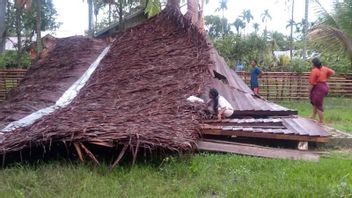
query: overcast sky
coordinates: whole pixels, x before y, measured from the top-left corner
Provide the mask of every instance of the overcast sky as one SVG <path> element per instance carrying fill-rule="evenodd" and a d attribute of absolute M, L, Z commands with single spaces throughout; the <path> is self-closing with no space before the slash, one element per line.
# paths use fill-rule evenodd
<path fill-rule="evenodd" d="M 244 9 L 250 9 L 252 14 L 254 17 L 254 22 L 261 23 L 261 15 L 265 9 L 268 9 L 272 17 L 272 21 L 268 22 L 268 30 L 275 30 L 287 34 L 289 30 L 286 27 L 290 18 L 290 12 L 287 4 L 285 4 L 285 0 L 228 0 L 228 9 L 225 13 L 225 17 L 232 23 L 241 14 Z M 59 15 L 58 19 L 62 24 L 60 28 L 56 33 L 56 37 L 63 37 L 75 35 L 83 35 L 88 25 L 88 18 L 86 1 L 80 0 L 53 0 Z M 295 21 L 299 23 L 304 16 L 304 4 L 305 0 L 295 0 Z M 221 16 L 221 13 L 215 11 L 219 4 L 219 0 L 210 0 L 205 9 L 205 15 L 217 15 Z M 311 2 L 309 10 L 310 10 L 309 21 L 313 21 L 317 18 L 313 4 Z M 320 0 L 326 9 L 330 9 L 332 0 Z M 260 29 L 264 29 L 264 25 L 260 25 Z"/>

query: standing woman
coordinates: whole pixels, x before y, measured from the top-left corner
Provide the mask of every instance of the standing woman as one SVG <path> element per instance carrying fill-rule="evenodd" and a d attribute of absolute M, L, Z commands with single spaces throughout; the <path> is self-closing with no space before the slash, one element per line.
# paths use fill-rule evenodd
<path fill-rule="evenodd" d="M 309 82 L 311 86 L 310 89 L 310 101 L 313 106 L 313 109 L 311 118 L 315 120 L 316 114 L 318 114 L 320 123 L 324 123 L 324 110 L 323 105 L 324 97 L 327 96 L 329 88 L 327 84 L 328 79 L 335 73 L 334 70 L 331 69 L 326 66 L 323 66 L 318 58 L 314 58 L 312 61 L 313 66 L 309 76 Z"/>

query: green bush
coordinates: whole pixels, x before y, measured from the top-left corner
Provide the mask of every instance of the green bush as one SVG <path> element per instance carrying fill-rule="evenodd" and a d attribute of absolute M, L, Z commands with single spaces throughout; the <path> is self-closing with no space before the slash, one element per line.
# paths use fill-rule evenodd
<path fill-rule="evenodd" d="M 308 61 L 306 61 L 302 59 L 295 58 L 291 60 L 288 67 L 288 71 L 293 72 L 306 72 L 310 71 L 311 67 L 311 63 Z"/>
<path fill-rule="evenodd" d="M 0 55 L 0 68 L 18 68 L 17 62 L 18 58 L 17 51 L 7 51 L 1 54 Z M 23 54 L 22 52 L 20 63 L 20 68 L 27 68 L 31 63 L 31 59 L 29 54 L 25 52 Z"/>
<path fill-rule="evenodd" d="M 279 64 L 280 66 L 284 66 L 284 67 L 288 65 L 290 62 L 290 57 L 286 55 L 280 55 L 279 58 Z"/>

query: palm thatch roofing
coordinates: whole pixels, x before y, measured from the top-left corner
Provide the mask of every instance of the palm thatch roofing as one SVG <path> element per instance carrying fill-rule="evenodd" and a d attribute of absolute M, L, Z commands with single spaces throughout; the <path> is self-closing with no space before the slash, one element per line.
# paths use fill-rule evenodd
<path fill-rule="evenodd" d="M 187 102 L 186 98 L 192 95 L 203 96 L 209 87 L 222 87 L 212 80 L 218 72 L 225 76 L 229 87 L 252 97 L 252 93 L 236 75 L 232 73 L 216 52 L 206 36 L 177 10 L 167 7 L 164 11 L 142 24 L 132 28 L 117 36 L 112 44 L 111 48 L 96 70 L 71 104 L 66 107 L 59 109 L 29 126 L 20 128 L 0 135 L 0 155 L 36 146 L 50 147 L 53 142 L 72 142 L 81 158 L 84 152 L 98 163 L 93 154 L 88 148 L 88 144 L 92 144 L 110 148 L 123 147 L 114 164 L 120 160 L 127 148 L 131 149 L 134 159 L 140 149 L 148 149 L 152 151 L 158 149 L 181 152 L 193 151 L 200 136 L 202 116 L 195 107 Z M 295 113 L 277 105 L 268 105 L 266 111 L 275 112 L 288 111 L 290 115 Z M 58 55 L 51 53 L 48 57 L 60 59 Z M 47 63 L 46 67 L 55 67 L 59 65 Z M 24 80 L 18 89 L 27 85 Z M 261 99 L 262 104 L 267 102 Z M 236 80 L 231 80 L 231 75 Z"/>
<path fill-rule="evenodd" d="M 60 109 L 27 127 L 17 129 L 3 135 L 3 141 L 0 145 L 0 154 L 13 151 L 17 151 L 33 145 L 48 145 L 52 142 L 60 141 L 65 142 L 85 142 L 112 147 L 119 145 L 127 145 L 131 147 L 160 148 L 177 151 L 188 151 L 193 149 L 198 135 L 198 118 L 185 99 L 191 95 L 200 93 L 203 89 L 206 80 L 210 78 L 207 65 L 210 64 L 209 47 L 204 36 L 184 18 L 180 12 L 170 9 L 140 25 L 130 29 L 118 36 L 112 44 L 110 51 L 101 62 L 98 68 L 76 98 L 68 107 Z"/>

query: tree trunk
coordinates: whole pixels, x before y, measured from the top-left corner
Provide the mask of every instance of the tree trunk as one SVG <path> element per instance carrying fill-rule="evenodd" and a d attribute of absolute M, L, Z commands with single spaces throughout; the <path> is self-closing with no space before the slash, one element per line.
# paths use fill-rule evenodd
<path fill-rule="evenodd" d="M 180 0 L 168 0 L 167 3 L 167 7 L 169 7 L 169 6 L 175 9 L 180 9 Z"/>
<path fill-rule="evenodd" d="M 305 17 L 304 21 L 303 34 L 304 34 L 303 36 L 304 44 L 302 54 L 303 59 L 306 59 L 307 43 L 308 26 L 308 14 L 309 0 L 305 0 Z"/>
<path fill-rule="evenodd" d="M 205 31 L 205 27 L 204 12 L 204 5 L 205 1 L 204 3 L 205 0 L 201 0 L 200 9 L 198 15 L 198 26 L 200 30 L 200 31 L 204 32 Z"/>
<path fill-rule="evenodd" d="M 93 35 L 93 0 L 89 0 L 87 1 L 88 3 L 88 35 L 91 36 Z"/>
<path fill-rule="evenodd" d="M 41 15 L 42 7 L 42 0 L 35 0 L 35 6 L 34 6 L 36 14 L 35 21 L 36 19 L 36 32 L 37 38 L 36 36 L 36 41 L 37 47 L 36 45 L 37 51 L 37 57 L 38 59 L 43 49 L 41 31 L 41 27 L 42 19 Z"/>
<path fill-rule="evenodd" d="M 21 22 L 22 9 L 18 6 L 17 5 L 15 13 L 16 15 L 15 25 L 16 27 L 17 43 L 17 66 L 20 67 L 22 54 L 22 46 L 21 35 L 21 31 L 22 27 Z"/>
<path fill-rule="evenodd" d="M 294 23 L 293 25 L 294 17 L 294 4 L 295 0 L 292 0 L 292 4 L 291 15 L 291 22 L 290 37 L 290 58 L 292 61 L 293 51 L 292 53 L 293 49 L 293 27 Z"/>
<path fill-rule="evenodd" d="M 1 0 L 0 3 L 0 54 L 5 51 L 6 37 L 6 16 L 7 0 Z"/>
<path fill-rule="evenodd" d="M 124 31 L 125 27 L 123 16 L 123 0 L 119 0 L 119 27 L 120 31 Z"/>
<path fill-rule="evenodd" d="M 198 0 L 187 0 L 187 12 L 185 16 L 190 19 L 193 24 L 196 25 L 198 24 Z"/>

